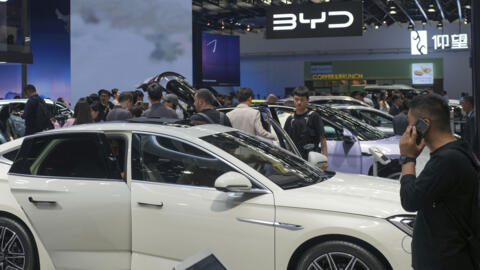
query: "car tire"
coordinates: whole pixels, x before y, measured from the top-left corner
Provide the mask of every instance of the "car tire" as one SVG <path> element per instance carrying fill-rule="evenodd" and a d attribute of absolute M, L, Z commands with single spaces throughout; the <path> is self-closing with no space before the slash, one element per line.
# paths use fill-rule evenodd
<path fill-rule="evenodd" d="M 0 269 L 13 269 L 32 270 L 36 269 L 36 258 L 35 253 L 36 251 L 33 240 L 27 230 L 20 224 L 16 221 L 12 219 L 4 217 L 0 217 Z"/>
<path fill-rule="evenodd" d="M 314 246 L 306 251 L 300 258 L 295 269 L 296 270 L 332 270 L 336 269 L 355 270 L 385 270 L 387 269 L 383 263 L 374 255 L 361 246 L 349 242 L 341 241 L 328 241 Z"/>

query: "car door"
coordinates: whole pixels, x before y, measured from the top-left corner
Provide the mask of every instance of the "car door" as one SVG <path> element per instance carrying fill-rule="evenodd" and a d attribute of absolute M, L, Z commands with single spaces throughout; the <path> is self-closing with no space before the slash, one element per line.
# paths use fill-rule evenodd
<path fill-rule="evenodd" d="M 130 269 L 131 261 L 131 230 L 130 189 L 121 177 L 121 170 L 118 165 L 118 159 L 113 156 L 109 143 L 103 133 L 91 132 L 83 133 L 74 133 L 52 134 L 25 138 L 17 157 L 9 172 L 9 183 L 13 194 L 25 212 L 57 269 Z"/>
<path fill-rule="evenodd" d="M 171 269 L 177 263 L 206 249 L 211 250 L 229 270 L 257 269 L 274 269 L 274 228 L 253 222 L 258 221 L 274 223 L 274 210 L 273 195 L 269 192 L 265 194 L 245 195 L 221 192 L 213 188 L 215 179 L 224 173 L 237 170 L 232 165 L 212 154 L 185 141 L 160 135 L 144 134 L 133 134 L 132 140 L 132 209 L 133 249 L 132 270 Z"/>

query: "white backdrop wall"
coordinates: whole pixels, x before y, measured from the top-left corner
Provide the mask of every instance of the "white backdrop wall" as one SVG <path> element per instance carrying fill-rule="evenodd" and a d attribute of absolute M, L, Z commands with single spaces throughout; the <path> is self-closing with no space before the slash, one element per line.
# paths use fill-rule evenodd
<path fill-rule="evenodd" d="M 192 76 L 192 5 L 191 0 L 145 0 L 133 2 L 129 0 L 76 0 L 71 2 L 71 75 L 72 103 L 76 103 L 79 98 L 86 96 L 103 88 L 109 90 L 116 87 L 122 91 L 133 90 L 142 82 L 148 78 L 166 71 L 175 71 L 182 74 L 191 80 Z"/>
<path fill-rule="evenodd" d="M 285 87 L 293 87 L 304 84 L 304 62 L 313 61 L 359 60 L 378 59 L 398 59 L 443 58 L 444 80 L 444 88 L 452 98 L 460 96 L 461 92 L 472 92 L 472 77 L 470 65 L 470 50 L 433 52 L 433 40 L 429 39 L 429 54 L 425 56 L 411 56 L 410 51 L 410 32 L 405 25 L 393 25 L 389 27 L 384 26 L 377 30 L 370 28 L 360 37 L 319 38 L 266 40 L 263 33 L 241 35 L 241 86 L 249 86 L 262 96 L 272 93 L 283 96 Z M 470 25 L 454 23 L 445 25 L 444 30 L 438 30 L 434 25 L 417 26 L 417 30 L 428 30 L 430 39 L 435 34 L 449 34 L 467 33 L 470 40 Z"/>

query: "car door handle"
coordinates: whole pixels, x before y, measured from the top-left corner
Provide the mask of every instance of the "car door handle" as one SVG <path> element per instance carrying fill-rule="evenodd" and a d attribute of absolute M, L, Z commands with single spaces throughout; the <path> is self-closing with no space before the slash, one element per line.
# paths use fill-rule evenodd
<path fill-rule="evenodd" d="M 163 208 L 163 202 L 159 203 L 160 204 L 155 204 L 140 202 L 138 202 L 139 207 L 140 206 L 147 207 L 159 208 Z"/>
<path fill-rule="evenodd" d="M 33 204 L 46 204 L 55 205 L 58 203 L 55 201 L 48 201 L 40 200 L 36 200 L 31 197 L 29 197 L 28 200 Z"/>

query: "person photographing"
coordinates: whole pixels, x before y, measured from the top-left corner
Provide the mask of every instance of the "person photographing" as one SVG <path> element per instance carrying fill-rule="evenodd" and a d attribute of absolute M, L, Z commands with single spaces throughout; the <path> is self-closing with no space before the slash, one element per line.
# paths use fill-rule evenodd
<path fill-rule="evenodd" d="M 437 270 L 458 269 L 479 269 L 475 266 L 475 258 L 466 238 L 464 229 L 458 223 L 467 224 L 474 232 L 474 217 L 472 209 L 477 205 L 478 188 L 477 171 L 477 165 L 468 145 L 464 142 L 456 140 L 450 129 L 449 106 L 441 96 L 434 94 L 430 94 L 415 97 L 410 104 L 408 115 L 409 126 L 400 140 L 400 163 L 402 167 L 402 173 L 400 193 L 402 207 L 408 212 L 418 212 L 413 230 L 412 249 L 412 265 L 415 270 L 433 269 Z M 426 146 L 431 150 L 431 156 L 423 171 L 417 177 L 415 170 L 416 159 Z"/>

